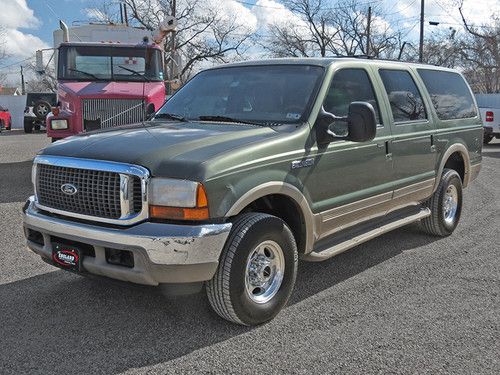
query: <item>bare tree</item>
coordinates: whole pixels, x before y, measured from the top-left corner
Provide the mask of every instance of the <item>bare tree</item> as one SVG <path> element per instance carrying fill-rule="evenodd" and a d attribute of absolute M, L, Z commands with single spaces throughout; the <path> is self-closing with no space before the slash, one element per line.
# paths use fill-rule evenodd
<path fill-rule="evenodd" d="M 461 52 L 464 47 L 464 41 L 456 35 L 456 29 L 450 28 L 448 30 L 430 36 L 424 43 L 423 60 L 425 63 L 452 68 L 457 67 L 461 65 Z M 417 51 L 415 49 L 415 53 L 411 58 L 411 60 L 417 61 L 418 59 Z"/>
<path fill-rule="evenodd" d="M 327 56 L 333 41 L 339 31 L 334 28 L 331 22 L 331 11 L 327 6 L 325 0 L 287 0 L 283 3 L 294 15 L 295 19 L 290 21 L 272 24 L 269 28 L 269 36 L 261 45 L 274 56 L 279 57 L 283 57 L 290 56 L 294 57 Z"/>
<path fill-rule="evenodd" d="M 5 28 L 1 26 L 0 27 L 0 61 L 4 61 L 8 57 L 7 54 L 5 46 L 6 42 L 5 39 L 6 37 L 5 32 Z M 6 81 L 7 75 L 0 70 L 0 85 L 4 83 Z"/>
<path fill-rule="evenodd" d="M 492 24 L 488 25 L 483 25 L 479 28 L 471 25 L 467 22 L 462 10 L 463 4 L 463 0 L 460 2 L 459 9 L 463 23 L 468 35 L 464 40 L 461 51 L 461 56 L 465 75 L 471 84 L 475 92 L 490 93 L 500 93 L 500 19 L 498 15 L 492 15 Z"/>
<path fill-rule="evenodd" d="M 295 16 L 297 20 L 296 24 L 287 23 L 273 24 L 269 29 L 270 36 L 264 44 L 264 48 L 274 56 L 316 56 L 367 55 L 368 35 L 367 5 L 360 5 L 357 0 L 340 1 L 333 5 L 325 0 L 288 0 L 283 3 Z M 380 8 L 374 5 L 372 9 L 372 17 L 369 55 L 376 57 L 381 57 L 398 52 L 401 45 L 401 32 L 392 30 L 388 23 L 382 22 L 383 14 Z"/>
<path fill-rule="evenodd" d="M 26 92 L 57 92 L 57 80 L 55 71 L 55 67 L 53 64 L 49 64 L 45 70 L 43 74 L 38 73 L 36 69 L 36 65 L 35 61 L 30 61 L 24 66 L 28 77 L 29 77 L 26 82 Z"/>
<path fill-rule="evenodd" d="M 175 49 L 180 52 L 184 62 L 178 73 L 182 80 L 187 79 L 195 68 L 202 62 L 226 62 L 239 56 L 244 50 L 244 43 L 253 32 L 247 27 L 234 19 L 230 19 L 200 0 L 178 0 L 175 14 L 178 21 L 178 27 L 175 36 Z M 129 10 L 129 16 L 139 25 L 149 30 L 155 30 L 166 16 L 173 14 L 173 0 L 123 0 Z M 172 52 L 171 36 L 165 41 L 164 48 L 167 53 Z M 175 73 L 169 72 L 170 79 Z"/>

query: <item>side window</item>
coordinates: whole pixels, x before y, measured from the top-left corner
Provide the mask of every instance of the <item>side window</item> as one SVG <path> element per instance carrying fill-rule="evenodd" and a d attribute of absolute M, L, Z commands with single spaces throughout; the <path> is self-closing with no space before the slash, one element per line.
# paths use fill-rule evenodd
<path fill-rule="evenodd" d="M 397 70 L 387 70 L 381 69 L 379 72 L 385 87 L 389 100 L 394 119 L 394 122 L 401 122 L 427 119 L 427 116 L 420 93 L 413 80 L 409 72 Z"/>
<path fill-rule="evenodd" d="M 370 102 L 375 110 L 377 124 L 380 124 L 380 119 L 379 108 L 370 79 L 366 71 L 362 69 L 344 69 L 335 73 L 325 100 L 323 103 L 325 110 L 338 116 L 347 116 L 350 103 L 356 101 Z"/>
<path fill-rule="evenodd" d="M 477 115 L 473 99 L 469 89 L 463 78 L 458 74 L 453 72 L 439 71 L 423 69 L 418 69 L 418 72 L 423 81 L 425 86 L 431 97 L 433 105 L 439 118 L 443 120 L 467 118 L 475 117 Z"/>

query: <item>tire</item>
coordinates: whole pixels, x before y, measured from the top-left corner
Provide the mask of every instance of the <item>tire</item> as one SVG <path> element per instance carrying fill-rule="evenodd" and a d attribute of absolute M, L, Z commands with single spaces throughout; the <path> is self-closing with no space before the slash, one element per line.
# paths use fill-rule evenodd
<path fill-rule="evenodd" d="M 33 108 L 33 112 L 38 119 L 45 120 L 45 119 L 50 111 L 51 113 L 51 106 L 48 102 L 43 100 L 39 100 L 34 104 Z"/>
<path fill-rule="evenodd" d="M 460 219 L 463 199 L 462 194 L 462 181 L 459 175 L 455 170 L 449 169 L 444 169 L 440 182 L 437 189 L 429 200 L 425 204 L 431 211 L 431 215 L 421 221 L 424 231 L 431 235 L 443 237 L 448 236 L 453 233 Z"/>
<path fill-rule="evenodd" d="M 8 127 L 6 127 L 6 130 L 10 131 L 12 128 L 12 122 L 13 121 L 9 120 Z"/>
<path fill-rule="evenodd" d="M 239 324 L 248 326 L 261 324 L 274 318 L 288 301 L 296 281 L 298 258 L 296 242 L 291 231 L 284 221 L 274 216 L 260 213 L 249 213 L 237 217 L 233 223 L 232 229 L 222 252 L 218 268 L 212 280 L 208 281 L 206 287 L 207 296 L 211 306 L 218 315 L 227 320 Z M 249 269 L 253 266 L 255 271 L 252 277 Z M 258 283 L 267 280 L 263 285 Z M 272 262 L 269 266 L 264 262 Z M 281 274 L 275 271 L 281 269 Z"/>
<path fill-rule="evenodd" d="M 32 133 L 33 131 L 33 120 L 25 118 L 24 121 L 24 132 L 27 133 Z"/>
<path fill-rule="evenodd" d="M 486 135 L 486 133 L 483 137 L 483 144 L 486 145 L 493 139 L 493 136 L 489 135 Z"/>

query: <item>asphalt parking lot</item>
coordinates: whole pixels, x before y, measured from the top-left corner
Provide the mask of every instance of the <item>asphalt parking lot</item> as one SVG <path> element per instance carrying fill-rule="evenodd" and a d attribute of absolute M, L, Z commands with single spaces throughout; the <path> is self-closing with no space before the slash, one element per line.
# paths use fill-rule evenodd
<path fill-rule="evenodd" d="M 323 263 L 300 263 L 296 288 L 289 304 L 274 321 L 256 328 L 239 327 L 223 321 L 210 310 L 204 294 L 179 298 L 165 297 L 158 289 L 127 287 L 86 279 L 49 266 L 26 249 L 22 232 L 21 206 L 32 191 L 30 180 L 31 161 L 37 150 L 50 143 L 44 134 L 26 134 L 16 131 L 0 133 L 0 374 L 38 373 L 90 373 L 94 374 L 185 373 L 403 373 L 500 374 L 500 368 L 500 160 L 500 143 L 497 139 L 484 149 L 483 167 L 479 178 L 465 192 L 465 204 L 461 223 L 453 235 L 444 239 L 425 236 L 415 224 L 394 231 Z"/>

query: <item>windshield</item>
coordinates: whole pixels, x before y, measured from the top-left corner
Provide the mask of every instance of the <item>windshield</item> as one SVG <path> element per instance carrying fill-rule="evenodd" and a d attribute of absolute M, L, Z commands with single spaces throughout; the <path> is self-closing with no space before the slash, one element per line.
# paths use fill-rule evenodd
<path fill-rule="evenodd" d="M 198 74 L 165 103 L 156 116 L 162 118 L 161 114 L 173 114 L 182 117 L 187 120 L 218 120 L 231 119 L 244 122 L 258 122 L 263 124 L 296 123 L 304 120 L 322 77 L 324 69 L 322 67 L 302 65 L 263 65 L 259 66 L 248 66 L 221 68 L 205 71 Z"/>
<path fill-rule="evenodd" d="M 163 80 L 163 75 L 161 61 L 161 51 L 155 48 L 137 47 L 119 47 L 110 45 L 92 46 L 61 46 L 59 50 L 58 65 L 58 79 L 65 80 L 98 81 L 96 80 L 117 81 L 133 81 L 144 82 L 145 80 L 152 81 L 159 81 Z"/>

